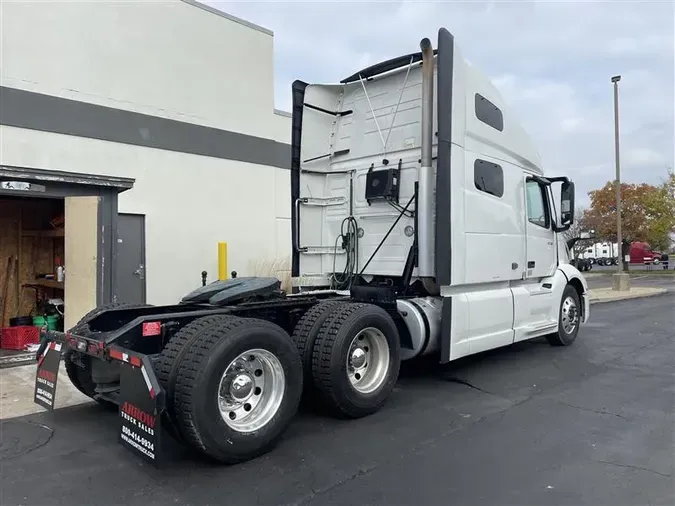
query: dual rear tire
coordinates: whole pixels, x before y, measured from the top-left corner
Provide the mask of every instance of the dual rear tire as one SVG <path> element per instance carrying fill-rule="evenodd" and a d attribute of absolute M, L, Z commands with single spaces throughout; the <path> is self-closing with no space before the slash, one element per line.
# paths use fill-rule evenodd
<path fill-rule="evenodd" d="M 281 327 L 263 320 L 222 315 L 206 316 L 191 322 L 173 336 L 156 361 L 155 372 L 166 394 L 165 426 L 174 438 L 223 463 L 232 464 L 249 460 L 267 453 L 276 445 L 298 411 L 303 393 L 327 408 L 337 417 L 357 418 L 369 415 L 381 408 L 394 388 L 400 368 L 400 347 L 398 331 L 393 320 L 385 310 L 373 305 L 330 301 L 317 304 L 302 317 L 291 338 Z"/>
<path fill-rule="evenodd" d="M 306 395 L 314 402 L 320 404 L 335 416 L 345 418 L 358 418 L 370 415 L 382 407 L 394 389 L 400 370 L 400 340 L 398 330 L 393 319 L 384 309 L 371 304 L 330 301 L 319 303 L 307 312 L 296 326 L 293 337 L 303 359 Z"/>
<path fill-rule="evenodd" d="M 187 325 L 174 336 L 161 354 L 155 367 L 158 378 L 167 395 L 167 409 L 165 413 L 165 424 L 174 437 L 220 462 L 232 464 L 249 460 L 268 452 L 277 442 L 290 424 L 298 409 L 303 387 L 302 364 L 293 342 L 288 334 L 278 326 L 263 320 L 219 315 L 200 318 Z"/>

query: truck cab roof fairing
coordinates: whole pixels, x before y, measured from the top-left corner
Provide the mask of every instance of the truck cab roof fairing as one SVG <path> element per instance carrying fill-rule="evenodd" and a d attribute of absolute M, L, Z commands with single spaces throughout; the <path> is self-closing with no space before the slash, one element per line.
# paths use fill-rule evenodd
<path fill-rule="evenodd" d="M 397 57 L 372 65 L 340 81 L 341 84 L 345 84 L 358 81 L 361 79 L 366 79 L 394 70 L 404 67 L 412 63 L 414 64 L 422 61 L 422 52 L 417 52 Z M 433 51 L 435 55 L 439 52 L 437 49 Z"/>

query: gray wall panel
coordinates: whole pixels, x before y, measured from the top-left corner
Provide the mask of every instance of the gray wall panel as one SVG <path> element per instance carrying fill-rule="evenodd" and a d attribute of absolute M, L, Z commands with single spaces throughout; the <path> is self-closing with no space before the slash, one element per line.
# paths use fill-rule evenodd
<path fill-rule="evenodd" d="M 95 139 L 206 156 L 290 169 L 290 145 L 263 138 L 124 110 L 7 87 L 0 87 L 0 124 L 15 127 Z"/>

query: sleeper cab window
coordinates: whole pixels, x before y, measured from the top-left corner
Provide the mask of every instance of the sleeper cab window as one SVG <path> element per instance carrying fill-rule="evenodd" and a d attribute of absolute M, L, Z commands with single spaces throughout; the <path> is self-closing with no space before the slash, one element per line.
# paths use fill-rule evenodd
<path fill-rule="evenodd" d="M 504 195 L 504 188 L 503 171 L 501 166 L 481 159 L 476 159 L 474 163 L 474 183 L 476 188 L 481 191 L 500 198 Z"/>
<path fill-rule="evenodd" d="M 549 228 L 548 218 L 548 214 L 546 210 L 546 203 L 542 186 L 537 181 L 531 180 L 526 181 L 526 190 L 527 212 L 528 221 L 538 226 L 545 228 Z"/>
<path fill-rule="evenodd" d="M 476 93 L 475 96 L 475 112 L 477 119 L 484 123 L 501 132 L 504 128 L 503 115 L 502 111 L 494 104 L 480 94 Z"/>

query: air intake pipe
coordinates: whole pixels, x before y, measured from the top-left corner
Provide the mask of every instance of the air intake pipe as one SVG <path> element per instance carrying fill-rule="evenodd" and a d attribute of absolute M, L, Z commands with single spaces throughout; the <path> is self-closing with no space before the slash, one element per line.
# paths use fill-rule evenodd
<path fill-rule="evenodd" d="M 422 54 L 422 92 L 421 131 L 421 165 L 418 172 L 417 224 L 418 254 L 418 277 L 423 278 L 432 278 L 423 281 L 432 281 L 435 274 L 434 263 L 435 242 L 433 222 L 433 184 L 434 180 L 432 166 L 434 71 L 434 54 L 432 44 L 428 38 L 423 38 L 420 43 Z"/>

